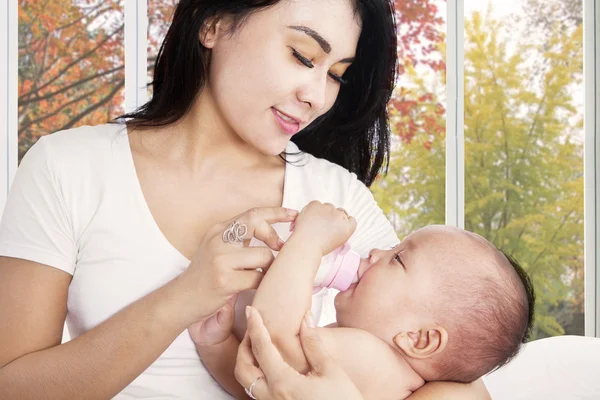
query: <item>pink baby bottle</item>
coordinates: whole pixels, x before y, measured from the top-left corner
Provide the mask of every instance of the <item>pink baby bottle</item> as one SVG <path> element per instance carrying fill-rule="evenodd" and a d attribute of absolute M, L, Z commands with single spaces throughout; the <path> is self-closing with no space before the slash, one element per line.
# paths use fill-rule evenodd
<path fill-rule="evenodd" d="M 358 282 L 358 271 L 361 258 L 359 254 L 351 250 L 350 246 L 347 242 L 345 245 L 338 248 L 331 253 L 323 257 L 315 278 L 313 285 L 313 292 L 317 292 L 324 288 L 332 288 L 340 291 L 344 291 L 348 289 L 352 283 Z"/>

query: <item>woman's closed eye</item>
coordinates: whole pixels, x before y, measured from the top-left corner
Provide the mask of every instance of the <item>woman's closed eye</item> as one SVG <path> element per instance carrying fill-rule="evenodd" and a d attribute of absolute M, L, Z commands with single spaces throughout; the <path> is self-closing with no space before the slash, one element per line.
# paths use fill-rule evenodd
<path fill-rule="evenodd" d="M 305 66 L 309 68 L 314 68 L 314 65 L 312 61 L 305 57 L 296 50 L 297 49 L 292 48 L 292 51 L 295 58 L 301 63 Z M 331 72 L 328 72 L 329 76 L 337 82 L 341 84 L 345 84 L 348 82 L 345 80 L 340 76 Z"/>

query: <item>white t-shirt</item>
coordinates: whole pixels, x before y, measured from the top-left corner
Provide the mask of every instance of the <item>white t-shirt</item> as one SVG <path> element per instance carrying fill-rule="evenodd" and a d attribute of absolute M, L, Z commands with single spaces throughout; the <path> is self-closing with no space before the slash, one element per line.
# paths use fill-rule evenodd
<path fill-rule="evenodd" d="M 189 265 L 189 260 L 169 243 L 156 224 L 145 200 L 136 173 L 126 130 L 123 125 L 109 124 L 92 127 L 87 126 L 55 133 L 41 138 L 28 152 L 20 165 L 9 195 L 0 226 L 0 255 L 30 260 L 62 270 L 73 275 L 68 294 L 67 325 L 71 338 L 82 335 L 133 302 L 160 287 L 181 273 Z M 331 203 L 344 208 L 358 220 L 358 227 L 350 242 L 354 250 L 365 257 L 372 248 L 388 248 L 398 242 L 395 232 L 375 202 L 369 190 L 352 174 L 340 166 L 305 154 L 289 156 L 285 174 L 283 202 L 284 207 L 300 210 L 312 200 Z M 204 368 L 186 329 L 149 368 L 115 398 L 120 399 L 144 398 L 161 399 L 230 399 Z M 284 241 L 289 235 L 288 226 L 275 226 Z M 317 296 L 312 307 L 318 312 L 324 297 Z M 298 147 L 290 142 L 287 153 L 298 153 Z"/>

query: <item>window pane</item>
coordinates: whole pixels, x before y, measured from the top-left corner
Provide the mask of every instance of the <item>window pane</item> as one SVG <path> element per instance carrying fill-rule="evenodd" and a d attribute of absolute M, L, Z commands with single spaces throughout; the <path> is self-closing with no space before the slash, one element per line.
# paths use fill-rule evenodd
<path fill-rule="evenodd" d="M 51 1 L 19 0 L 19 160 L 40 136 L 60 130 L 79 126 L 105 123 L 123 112 L 124 66 L 123 43 L 124 25 L 123 0 L 55 0 Z"/>
<path fill-rule="evenodd" d="M 465 174 L 466 228 L 480 234 L 517 259 L 528 272 L 533 280 L 537 296 L 536 320 L 533 338 L 567 334 L 583 335 L 583 240 L 583 75 L 582 0 L 466 0 L 465 5 Z"/>
<path fill-rule="evenodd" d="M 148 0 L 148 80 L 149 84 L 153 79 L 154 66 L 158 52 L 172 19 L 172 15 L 178 0 Z M 152 95 L 152 88 L 150 85 L 148 91 L 150 98 Z"/>
<path fill-rule="evenodd" d="M 388 176 L 373 186 L 373 191 L 378 202 L 393 223 L 401 239 L 414 230 L 429 224 L 443 224 L 445 219 L 445 139 L 446 85 L 445 81 L 446 3 L 442 0 L 407 1 L 396 0 L 395 4 L 397 13 L 398 33 L 399 77 L 394 95 L 389 107 L 393 136 L 393 147 Z"/>

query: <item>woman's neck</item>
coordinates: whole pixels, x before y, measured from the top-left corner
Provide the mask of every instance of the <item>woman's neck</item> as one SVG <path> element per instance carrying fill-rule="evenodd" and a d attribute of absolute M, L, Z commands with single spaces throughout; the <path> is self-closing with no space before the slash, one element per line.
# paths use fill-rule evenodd
<path fill-rule="evenodd" d="M 222 169 L 231 169 L 263 167 L 270 165 L 276 166 L 282 162 L 278 157 L 263 154 L 241 139 L 233 129 L 227 124 L 225 119 L 216 106 L 210 93 L 206 90 L 200 94 L 192 109 L 176 124 L 163 128 L 158 129 L 151 135 L 141 134 L 142 147 L 156 157 L 167 162 L 173 162 L 195 173 L 200 173 Z"/>

